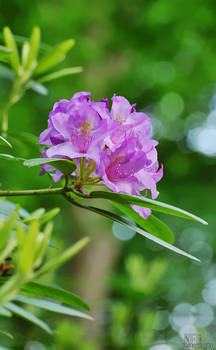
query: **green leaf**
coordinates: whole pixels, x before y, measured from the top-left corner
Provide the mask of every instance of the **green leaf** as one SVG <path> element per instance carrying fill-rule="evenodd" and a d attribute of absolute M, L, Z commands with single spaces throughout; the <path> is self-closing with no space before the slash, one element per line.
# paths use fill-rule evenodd
<path fill-rule="evenodd" d="M 64 306 L 58 303 L 46 300 L 41 299 L 29 298 L 22 295 L 18 295 L 15 297 L 15 301 L 17 301 L 31 305 L 50 311 L 54 312 L 71 316 L 74 316 L 87 319 L 92 320 L 92 317 L 89 315 L 80 311 L 79 311 L 67 306 Z"/>
<path fill-rule="evenodd" d="M 28 89 L 32 90 L 37 93 L 41 95 L 46 96 L 48 94 L 48 90 L 45 86 L 40 83 L 33 80 L 29 80 L 25 86 L 26 89 Z"/>
<path fill-rule="evenodd" d="M 12 146 L 6 139 L 1 136 L 0 137 L 0 145 L 5 145 L 5 144 L 11 148 L 12 148 Z"/>
<path fill-rule="evenodd" d="M 11 50 L 8 48 L 1 45 L 0 46 L 0 61 L 7 62 L 8 62 L 10 56 Z"/>
<path fill-rule="evenodd" d="M 21 307 L 11 302 L 9 302 L 4 305 L 5 309 L 6 308 L 14 314 L 15 314 L 29 321 L 37 326 L 41 328 L 49 334 L 51 334 L 53 333 L 49 326 L 44 322 Z"/>
<path fill-rule="evenodd" d="M 26 64 L 26 62 L 27 60 L 30 47 L 29 42 L 25 42 L 22 47 L 22 51 L 21 55 L 22 59 L 22 66 L 25 66 Z"/>
<path fill-rule="evenodd" d="M 46 213 L 44 208 L 40 208 L 30 214 L 28 217 L 23 220 L 22 219 L 22 223 L 26 223 L 27 224 L 32 221 L 36 219 L 41 224 L 43 224 L 50 220 L 58 214 L 60 210 L 59 208 L 55 208 L 47 212 Z"/>
<path fill-rule="evenodd" d="M 147 232 L 132 224 L 127 220 L 115 214 L 109 212 L 105 210 L 90 206 L 86 206 L 82 204 L 74 202 L 74 204 L 80 207 L 101 215 L 112 220 L 124 225 L 127 227 L 149 239 L 162 246 L 175 252 L 179 254 L 187 257 L 193 260 L 200 262 L 200 260 L 193 256 L 174 246 L 154 236 Z"/>
<path fill-rule="evenodd" d="M 35 273 L 37 277 L 43 274 L 47 273 L 52 270 L 56 269 L 60 266 L 65 263 L 69 260 L 74 256 L 80 252 L 89 242 L 89 238 L 87 237 L 85 237 L 77 242 L 73 245 L 64 251 L 59 255 L 55 257 L 50 260 L 45 264 Z"/>
<path fill-rule="evenodd" d="M 41 225 L 47 222 L 48 221 L 49 221 L 54 217 L 60 212 L 60 209 L 59 208 L 55 208 L 45 213 L 40 218 L 39 216 L 38 220 Z"/>
<path fill-rule="evenodd" d="M 9 154 L 2 154 L 1 152 L 0 157 L 0 159 L 2 159 L 6 160 L 4 159 L 9 160 L 16 160 L 16 157 L 13 156 Z"/>
<path fill-rule="evenodd" d="M 11 215 L 16 208 L 16 205 L 8 200 L 0 199 L 0 218 L 2 215 L 5 219 L 6 218 Z M 21 208 L 19 208 L 18 212 L 20 217 L 25 218 L 29 216 L 29 214 L 25 209 Z"/>
<path fill-rule="evenodd" d="M 13 161 L 18 161 L 22 160 L 23 162 L 24 158 L 15 157 L 9 154 L 5 154 L 1 153 L 0 155 L 0 159 L 8 160 Z"/>
<path fill-rule="evenodd" d="M 45 285 L 34 282 L 29 282 L 28 284 L 23 287 L 22 287 L 21 291 L 32 294 L 38 296 L 51 298 L 62 302 L 72 306 L 79 307 L 84 309 L 89 310 L 89 308 L 87 304 L 80 298 L 72 293 L 63 289 L 61 289 L 57 287 L 49 285 Z"/>
<path fill-rule="evenodd" d="M 23 220 L 22 219 L 22 223 L 28 223 L 34 220 L 39 218 L 45 213 L 45 209 L 44 208 L 40 208 L 36 210 L 31 213 L 28 217 Z"/>
<path fill-rule="evenodd" d="M 34 257 L 34 263 L 33 267 L 35 268 L 38 268 L 41 264 L 44 257 L 45 253 L 47 249 L 48 244 L 51 233 L 52 232 L 53 224 L 52 222 L 49 222 L 46 226 L 44 231 L 43 234 L 38 235 L 39 240 L 37 240 L 36 245 L 36 247 Z"/>
<path fill-rule="evenodd" d="M 7 258 L 15 248 L 17 245 L 17 240 L 15 239 L 9 239 L 9 241 L 2 251 L 0 253 L 0 264 L 2 264 L 3 260 Z"/>
<path fill-rule="evenodd" d="M 43 164 L 49 164 L 59 170 L 66 175 L 70 175 L 76 168 L 76 166 L 74 162 L 67 159 L 55 158 L 37 158 L 33 159 L 29 159 L 24 161 L 24 165 L 28 167 L 39 166 Z"/>
<path fill-rule="evenodd" d="M 12 230 L 16 221 L 17 215 L 18 215 L 18 211 L 16 208 L 14 211 L 8 219 L 4 224 L 2 228 L 0 230 L 0 238 L 1 236 L 0 243 L 0 251 L 4 249 L 10 233 L 11 233 Z"/>
<path fill-rule="evenodd" d="M 1 346 L 0 344 L 0 350 L 12 350 L 8 348 L 9 347 Z M 0 332 L 6 335 L 5 333 L 7 332 L 1 331 Z"/>
<path fill-rule="evenodd" d="M 11 132 L 11 130 L 8 134 L 14 137 L 16 137 L 26 143 L 32 144 L 39 148 L 38 141 L 38 137 L 28 132 L 13 132 L 15 131 Z"/>
<path fill-rule="evenodd" d="M 18 46 L 20 46 L 29 40 L 29 38 L 23 36 L 17 35 L 14 34 L 14 38 Z M 45 43 L 41 42 L 40 45 L 40 50 L 44 52 L 45 53 L 52 51 L 52 46 L 49 45 Z M 0 33 L 0 39 L 3 39 L 3 35 L 4 34 Z"/>
<path fill-rule="evenodd" d="M 13 335 L 1 329 L 0 328 L 0 333 L 13 340 L 14 340 L 14 339 Z M 0 350 L 10 350 L 10 349 L 3 347 L 0 346 Z"/>
<path fill-rule="evenodd" d="M 119 193 L 108 192 L 102 191 L 94 191 L 90 194 L 89 198 L 99 198 L 111 200 L 112 202 L 116 202 L 122 204 L 133 204 L 139 206 L 144 207 L 171 215 L 173 215 L 191 220 L 197 221 L 203 224 L 207 225 L 208 223 L 202 219 L 186 211 L 168 204 L 164 203 L 154 200 L 139 196 L 135 196 Z"/>
<path fill-rule="evenodd" d="M 1 316 L 10 317 L 12 316 L 12 313 L 8 310 L 2 306 L 0 308 L 0 314 Z"/>
<path fill-rule="evenodd" d="M 68 68 L 62 69 L 60 70 L 44 76 L 37 81 L 41 83 L 42 83 L 57 79 L 61 78 L 62 77 L 71 75 L 75 74 L 80 73 L 83 71 L 82 67 L 70 67 L 72 68 Z"/>
<path fill-rule="evenodd" d="M 28 53 L 24 67 L 24 69 L 29 70 L 36 64 L 36 61 L 40 45 L 40 28 L 36 26 L 35 28 L 34 26 L 30 39 L 29 48 Z"/>
<path fill-rule="evenodd" d="M 20 256 L 18 267 L 22 274 L 27 275 L 33 269 L 34 265 L 34 261 L 36 248 L 37 248 L 36 243 L 37 236 L 39 232 L 39 223 L 36 221 L 32 221 L 32 222 L 29 227 L 26 237 L 23 243 L 23 240 L 22 238 L 20 244 L 24 243 L 22 249 Z M 21 226 L 19 226 L 19 229 L 22 230 Z"/>
<path fill-rule="evenodd" d="M 121 204 L 116 202 L 112 202 L 112 204 L 122 212 L 134 220 L 136 224 L 137 224 L 143 229 L 164 241 L 170 243 L 171 245 L 174 241 L 174 236 L 172 232 L 168 226 L 157 218 L 151 214 L 147 219 L 145 219 L 132 209 L 130 205 L 126 204 Z"/>
<path fill-rule="evenodd" d="M 34 72 L 34 74 L 41 74 L 47 71 L 59 63 L 64 59 L 67 52 L 73 47 L 75 43 L 74 39 L 70 39 L 65 41 L 60 44 L 54 49 L 40 60 Z"/>
<path fill-rule="evenodd" d="M 55 208 L 47 212 L 46 213 L 44 208 L 39 208 L 33 212 L 26 218 L 22 220 L 22 223 L 26 223 L 26 224 L 36 219 L 41 224 L 43 224 L 50 220 L 58 214 L 60 210 L 59 208 Z"/>
<path fill-rule="evenodd" d="M 3 34 L 6 46 L 11 50 L 10 55 L 10 59 L 11 65 L 16 73 L 19 73 L 19 68 L 20 64 L 19 59 L 19 55 L 16 43 L 12 33 L 9 27 L 4 27 L 3 30 Z"/>
<path fill-rule="evenodd" d="M 15 76 L 14 72 L 9 68 L 4 66 L 4 65 L 1 64 L 0 67 L 0 76 L 3 78 L 7 79 L 11 81 L 13 81 Z"/>

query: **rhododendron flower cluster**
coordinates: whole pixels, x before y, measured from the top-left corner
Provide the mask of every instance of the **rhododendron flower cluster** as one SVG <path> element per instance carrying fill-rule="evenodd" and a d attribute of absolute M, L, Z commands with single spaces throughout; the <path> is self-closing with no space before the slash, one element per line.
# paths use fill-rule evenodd
<path fill-rule="evenodd" d="M 84 186 L 90 184 L 94 184 L 100 181 L 114 192 L 118 192 L 135 195 L 140 195 L 140 191 L 149 190 L 153 199 L 157 197 L 159 193 L 156 188 L 156 184 L 161 178 L 163 174 L 163 170 L 159 166 L 156 148 L 158 142 L 150 138 L 151 130 L 151 120 L 144 112 L 136 112 L 135 105 L 131 105 L 125 97 L 113 95 L 111 110 L 107 99 L 103 99 L 99 102 L 95 102 L 90 99 L 90 93 L 86 92 L 79 92 L 72 97 L 71 100 L 61 100 L 54 104 L 53 110 L 49 113 L 48 128 L 41 133 L 39 143 L 46 146 L 43 149 L 42 157 L 51 158 L 61 158 L 73 160 L 77 166 L 77 171 L 70 175 L 79 181 L 80 186 Z M 63 174 L 51 166 L 43 164 L 41 174 L 49 172 L 55 182 L 59 181 Z M 133 207 L 136 211 L 146 219 L 151 213 L 150 209 L 134 206 Z"/>

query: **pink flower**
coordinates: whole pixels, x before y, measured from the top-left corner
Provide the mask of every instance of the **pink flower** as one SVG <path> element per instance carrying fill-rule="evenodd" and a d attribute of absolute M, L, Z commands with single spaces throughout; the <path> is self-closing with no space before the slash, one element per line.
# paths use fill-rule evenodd
<path fill-rule="evenodd" d="M 78 170 L 79 173 L 86 170 L 91 160 L 91 165 L 86 176 L 82 176 L 79 180 L 84 178 L 86 182 L 91 175 L 91 182 L 95 176 L 99 176 L 102 182 L 114 192 L 120 192 L 135 195 L 139 195 L 142 190 L 150 190 L 152 198 L 156 198 L 159 194 L 156 187 L 157 182 L 163 177 L 163 169 L 159 167 L 156 147 L 158 143 L 157 141 L 150 139 L 151 129 L 151 120 L 144 112 L 136 112 L 135 105 L 131 105 L 125 97 L 113 95 L 112 100 L 112 107 L 109 111 L 109 104 L 107 99 L 103 99 L 99 102 L 95 102 L 90 99 L 90 93 L 86 92 L 81 92 L 74 95 L 70 101 L 66 100 L 61 100 L 54 104 L 53 110 L 49 113 L 48 128 L 40 134 L 39 143 L 49 147 L 43 151 L 42 157 L 57 158 L 75 159 L 78 166 L 81 164 L 80 160 L 83 159 L 86 165 L 83 169 Z M 47 165 L 43 165 L 41 173 L 49 172 L 57 182 L 63 174 L 57 170 L 54 174 L 55 169 L 51 166 Z M 146 219 L 151 213 L 150 209 L 133 206 L 136 211 Z"/>

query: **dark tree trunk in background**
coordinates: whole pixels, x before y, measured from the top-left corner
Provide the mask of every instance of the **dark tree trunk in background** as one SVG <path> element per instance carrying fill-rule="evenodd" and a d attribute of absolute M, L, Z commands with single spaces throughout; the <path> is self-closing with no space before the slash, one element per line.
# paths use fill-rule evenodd
<path fill-rule="evenodd" d="M 73 274 L 76 284 L 75 288 L 78 295 L 82 297 L 89 305 L 91 309 L 91 314 L 96 320 L 92 322 L 84 321 L 88 338 L 92 338 L 97 342 L 99 350 L 103 350 L 101 339 L 103 335 L 107 316 L 106 315 L 106 305 L 104 305 L 110 293 L 110 278 L 113 272 L 120 250 L 120 245 L 118 240 L 113 237 L 111 224 L 105 218 L 95 215 L 89 212 L 85 212 L 77 208 L 73 208 L 73 216 L 75 216 L 76 226 L 80 236 L 90 236 L 91 241 L 85 249 L 71 262 L 76 271 Z"/>

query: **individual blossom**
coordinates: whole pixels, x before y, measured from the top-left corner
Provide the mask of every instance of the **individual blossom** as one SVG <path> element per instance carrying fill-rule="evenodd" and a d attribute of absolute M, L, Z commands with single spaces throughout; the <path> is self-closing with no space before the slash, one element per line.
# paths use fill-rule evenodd
<path fill-rule="evenodd" d="M 122 144 L 122 145 L 113 152 L 108 148 L 101 152 L 101 159 L 99 171 L 99 175 L 106 186 L 111 189 L 115 192 L 120 192 L 124 193 L 133 194 L 139 193 L 143 188 L 136 175 L 145 165 L 148 161 L 144 152 L 136 149 L 136 140 L 133 138 L 127 138 Z"/>
<path fill-rule="evenodd" d="M 48 124 L 48 128 L 43 131 L 40 135 L 39 140 L 39 144 L 46 145 L 56 145 L 60 143 L 65 141 L 64 136 L 56 129 L 54 123 L 53 125 L 53 120 L 60 118 L 66 122 L 68 120 L 70 113 L 74 110 L 78 109 L 80 105 L 88 104 L 89 100 L 90 93 L 86 92 L 81 92 L 74 95 L 71 100 L 69 100 L 63 99 L 58 102 L 55 103 L 52 110 L 49 114 Z"/>
<path fill-rule="evenodd" d="M 137 142 L 136 138 L 127 138 L 122 144 L 122 145 L 113 152 L 108 149 L 104 152 L 101 153 L 101 163 L 99 175 L 106 186 L 112 190 L 112 191 L 134 195 L 140 195 L 140 192 L 146 190 L 151 190 L 152 198 L 156 198 L 159 194 L 156 188 L 156 184 L 161 178 L 163 174 L 163 169 L 159 167 L 158 161 L 155 158 L 155 142 L 150 142 L 149 148 L 146 148 L 146 151 L 137 148 Z M 142 216 L 146 218 L 151 214 L 151 210 L 147 208 L 141 208 L 132 204 L 133 209 L 137 211 Z"/>
<path fill-rule="evenodd" d="M 135 108 L 135 104 L 131 105 L 125 97 L 113 95 L 112 100 L 112 105 L 110 114 L 106 113 L 111 119 L 117 121 L 118 124 L 113 132 L 107 137 L 105 141 L 107 146 L 113 151 L 120 146 L 124 139 L 130 136 L 134 136 L 137 138 L 139 137 L 140 141 L 150 137 L 151 131 L 151 121 L 149 117 L 145 113 L 141 112 L 136 112 Z"/>
<path fill-rule="evenodd" d="M 50 146 L 45 153 L 45 157 L 64 158 L 73 159 L 86 158 L 87 160 L 91 159 L 95 161 L 96 166 L 98 166 L 100 159 L 99 154 L 104 144 L 104 139 L 114 126 L 107 120 L 102 118 L 95 107 L 95 103 L 89 99 L 90 93 L 86 93 L 82 92 L 74 95 L 70 101 L 66 100 L 62 100 L 55 104 L 53 110 L 49 113 L 48 127 L 40 136 L 39 143 L 41 144 Z"/>

